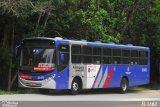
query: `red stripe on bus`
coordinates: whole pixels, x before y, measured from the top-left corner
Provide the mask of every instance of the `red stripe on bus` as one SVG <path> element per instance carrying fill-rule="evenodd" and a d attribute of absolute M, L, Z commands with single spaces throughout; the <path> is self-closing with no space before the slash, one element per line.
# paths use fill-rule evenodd
<path fill-rule="evenodd" d="M 111 69 L 105 82 L 104 88 L 108 88 L 109 85 L 113 75 L 113 68 L 111 68 Z"/>

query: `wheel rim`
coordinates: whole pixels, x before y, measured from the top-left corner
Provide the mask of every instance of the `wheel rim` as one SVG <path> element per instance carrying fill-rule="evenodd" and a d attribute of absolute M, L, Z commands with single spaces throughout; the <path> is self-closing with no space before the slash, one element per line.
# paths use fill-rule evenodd
<path fill-rule="evenodd" d="M 72 88 L 73 86 L 73 90 L 76 91 L 77 91 L 79 87 L 78 88 L 78 83 L 74 82 Z"/>
<path fill-rule="evenodd" d="M 126 91 L 127 87 L 127 84 L 125 80 L 122 84 L 122 90 L 125 91 Z"/>

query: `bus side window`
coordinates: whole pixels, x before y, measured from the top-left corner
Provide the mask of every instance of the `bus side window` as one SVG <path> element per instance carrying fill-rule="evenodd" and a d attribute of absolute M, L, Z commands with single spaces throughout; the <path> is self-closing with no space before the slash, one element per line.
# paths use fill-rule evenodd
<path fill-rule="evenodd" d="M 146 51 L 139 51 L 139 64 L 142 65 L 147 65 L 148 63 L 148 52 Z"/>
<path fill-rule="evenodd" d="M 128 49 L 123 49 L 122 52 L 122 64 L 131 64 L 130 57 L 130 50 Z"/>
<path fill-rule="evenodd" d="M 112 54 L 113 56 L 112 59 L 113 57 L 112 62 L 114 64 L 121 64 L 121 49 L 113 49 L 113 54 Z"/>
<path fill-rule="evenodd" d="M 87 46 L 83 46 L 83 53 L 82 51 L 83 55 L 82 53 L 83 57 L 82 56 L 83 59 L 83 63 L 90 63 L 88 64 L 92 63 L 92 47 Z"/>
<path fill-rule="evenodd" d="M 58 71 L 60 72 L 66 68 L 69 63 L 69 45 L 67 45 L 61 44 L 58 49 Z"/>
<path fill-rule="evenodd" d="M 101 62 L 101 48 L 97 47 L 94 47 L 93 50 L 93 63 L 98 64 L 102 63 Z"/>
<path fill-rule="evenodd" d="M 103 52 L 102 63 L 105 64 L 111 64 L 111 48 L 103 48 Z"/>
<path fill-rule="evenodd" d="M 139 52 L 136 50 L 131 50 L 131 65 L 139 65 Z"/>
<path fill-rule="evenodd" d="M 72 58 L 72 63 L 81 63 L 81 58 L 82 60 L 81 55 L 81 46 L 79 45 L 72 45 L 72 54 L 71 52 Z"/>

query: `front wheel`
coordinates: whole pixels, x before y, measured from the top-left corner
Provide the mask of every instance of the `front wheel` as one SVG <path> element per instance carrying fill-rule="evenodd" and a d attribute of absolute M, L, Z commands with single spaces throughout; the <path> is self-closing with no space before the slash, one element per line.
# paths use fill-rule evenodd
<path fill-rule="evenodd" d="M 126 78 L 122 78 L 120 86 L 120 92 L 123 94 L 127 92 L 128 88 L 128 80 Z"/>
<path fill-rule="evenodd" d="M 80 87 L 80 82 L 76 79 L 75 78 L 72 82 L 71 87 L 71 94 L 75 95 L 79 93 Z"/>

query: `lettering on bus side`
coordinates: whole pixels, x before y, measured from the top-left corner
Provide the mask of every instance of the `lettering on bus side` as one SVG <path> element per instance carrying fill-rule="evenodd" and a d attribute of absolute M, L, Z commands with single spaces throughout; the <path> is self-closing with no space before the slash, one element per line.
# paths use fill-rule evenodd
<path fill-rule="evenodd" d="M 88 65 L 88 72 L 98 72 L 98 70 L 100 66 L 98 65 L 99 66 L 95 65 Z"/>
<path fill-rule="evenodd" d="M 80 72 L 84 71 L 84 66 L 73 66 L 73 68 L 76 72 Z"/>

